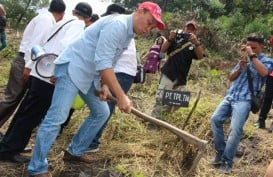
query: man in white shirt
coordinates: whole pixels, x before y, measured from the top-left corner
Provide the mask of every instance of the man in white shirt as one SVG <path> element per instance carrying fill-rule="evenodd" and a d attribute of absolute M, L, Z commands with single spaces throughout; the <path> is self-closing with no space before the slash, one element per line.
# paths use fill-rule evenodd
<path fill-rule="evenodd" d="M 52 0 L 49 7 L 48 12 L 38 15 L 31 20 L 25 29 L 23 35 L 17 56 L 15 58 L 12 63 L 10 71 L 9 78 L 7 86 L 5 90 L 4 96 L 0 102 L 0 127 L 6 122 L 13 113 L 23 97 L 25 93 L 27 87 L 27 83 L 30 71 L 30 69 L 25 68 L 30 59 L 30 50 L 33 45 L 42 45 L 46 41 L 45 37 L 48 36 L 54 24 L 59 21 L 62 20 L 66 6 L 63 0 Z"/>
<path fill-rule="evenodd" d="M 31 70 L 30 77 L 30 82 L 27 93 L 18 109 L 18 110 L 15 114 L 10 126 L 8 130 L 0 144 L 0 160 L 4 160 L 21 163 L 29 159 L 26 159 L 21 161 L 17 161 L 13 158 L 18 157 L 20 152 L 22 152 L 28 143 L 32 133 L 33 129 L 37 127 L 40 123 L 42 119 L 45 115 L 50 105 L 54 89 L 54 86 L 51 82 L 49 78 L 44 78 L 37 74 L 35 67 L 37 63 L 32 61 L 31 65 L 33 66 Z M 92 11 L 91 7 L 88 3 L 82 2 L 77 4 L 73 12 L 74 17 L 71 19 L 63 20 L 58 23 L 54 26 L 43 47 L 46 53 L 53 53 L 59 55 L 66 46 L 80 35 L 84 31 L 85 25 L 84 21 L 89 21 L 87 20 L 91 17 Z M 55 32 L 59 29 L 60 29 L 56 34 Z M 55 34 L 52 38 L 50 37 Z"/>

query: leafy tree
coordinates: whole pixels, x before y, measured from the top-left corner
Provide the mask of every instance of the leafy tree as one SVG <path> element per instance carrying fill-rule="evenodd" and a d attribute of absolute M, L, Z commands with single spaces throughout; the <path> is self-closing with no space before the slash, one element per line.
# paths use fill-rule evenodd
<path fill-rule="evenodd" d="M 38 9 L 40 9 L 44 7 L 48 7 L 49 1 L 50 0 L 19 0 L 21 1 L 15 0 L 2 0 L 1 4 L 3 4 L 5 8 L 7 13 L 7 17 L 9 25 L 11 28 L 20 29 L 24 28 L 27 22 L 28 23 L 30 19 L 36 15 Z"/>
<path fill-rule="evenodd" d="M 220 31 L 221 31 L 227 35 L 232 36 L 234 36 L 231 38 L 240 38 L 245 35 L 244 34 L 243 32 L 244 30 L 244 26 L 248 23 L 248 19 L 242 13 L 238 12 L 237 12 L 233 14 L 228 16 L 223 16 L 218 18 L 215 23 L 215 27 L 216 25 Z"/>
<path fill-rule="evenodd" d="M 273 9 L 273 4 L 271 0 L 254 0 L 250 1 L 246 0 L 232 0 L 234 1 L 226 0 L 222 0 L 224 4 L 226 4 L 227 15 L 235 11 L 237 11 L 237 9 L 241 9 L 241 12 L 246 15 L 250 15 L 254 18 L 255 16 L 259 14 L 263 14 L 272 13 Z"/>
<path fill-rule="evenodd" d="M 225 4 L 225 15 L 228 15 L 229 13 L 233 12 L 234 8 L 235 10 L 235 5 L 234 0 L 221 0 L 222 3 Z"/>
<path fill-rule="evenodd" d="M 224 14 L 225 10 L 225 5 L 218 0 L 210 0 L 209 5 L 208 12 L 209 10 L 210 17 L 215 19 L 216 18 Z"/>
<path fill-rule="evenodd" d="M 269 39 L 271 34 L 270 33 L 270 28 L 268 28 L 267 24 L 262 20 L 264 19 L 262 19 L 258 17 L 259 18 L 257 18 L 253 21 L 250 23 L 248 23 L 245 27 L 244 31 L 245 35 L 255 32 L 256 33 L 263 34 L 265 38 Z"/>

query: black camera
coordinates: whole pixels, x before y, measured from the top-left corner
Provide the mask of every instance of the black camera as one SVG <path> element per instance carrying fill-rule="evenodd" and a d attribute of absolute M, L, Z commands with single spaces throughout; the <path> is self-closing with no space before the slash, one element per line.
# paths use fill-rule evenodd
<path fill-rule="evenodd" d="M 189 39 L 191 35 L 192 34 L 187 33 L 182 30 L 176 30 L 176 35 L 175 40 L 177 44 L 183 44 L 189 41 Z"/>

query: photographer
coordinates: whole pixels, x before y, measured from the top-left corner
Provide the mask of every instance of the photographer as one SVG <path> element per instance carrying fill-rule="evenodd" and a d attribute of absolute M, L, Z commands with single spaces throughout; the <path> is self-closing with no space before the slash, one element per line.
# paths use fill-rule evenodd
<path fill-rule="evenodd" d="M 161 51 L 163 52 L 167 52 L 168 56 L 168 60 L 163 66 L 161 70 L 161 76 L 159 85 L 156 97 L 156 104 L 155 104 L 152 112 L 152 116 L 161 119 L 162 113 L 171 111 L 171 107 L 162 104 L 163 89 L 172 90 L 183 90 L 186 84 L 186 80 L 192 63 L 192 59 L 201 59 L 203 56 L 203 50 L 201 46 L 200 41 L 197 39 L 196 34 L 197 30 L 195 21 L 190 21 L 185 24 L 184 30 L 171 30 L 169 36 L 162 46 Z"/>
<path fill-rule="evenodd" d="M 243 130 L 244 125 L 248 117 L 251 110 L 251 104 L 252 94 L 249 88 L 248 72 L 252 79 L 253 91 L 255 97 L 260 89 L 261 89 L 265 82 L 268 71 L 272 70 L 272 62 L 270 58 L 267 58 L 263 52 L 264 48 L 264 40 L 263 36 L 253 33 L 248 36 L 246 44 L 241 47 L 242 56 L 239 60 L 237 64 L 232 70 L 229 76 L 229 81 L 232 82 L 230 87 L 228 90 L 226 95 L 223 100 L 218 106 L 214 112 L 211 118 L 211 126 L 213 134 L 213 141 L 215 146 L 216 154 L 215 158 L 210 162 L 217 167 L 219 167 L 219 171 L 222 173 L 231 173 L 231 169 L 233 164 L 233 160 L 238 147 Z M 225 140 L 223 125 L 229 119 L 231 120 L 229 129 L 229 133 L 227 139 Z"/>

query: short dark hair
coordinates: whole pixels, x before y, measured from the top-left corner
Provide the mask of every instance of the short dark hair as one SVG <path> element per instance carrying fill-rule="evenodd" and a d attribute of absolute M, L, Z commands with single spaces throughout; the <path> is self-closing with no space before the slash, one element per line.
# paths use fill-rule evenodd
<path fill-rule="evenodd" d="M 49 10 L 50 12 L 63 13 L 65 11 L 66 7 L 66 6 L 63 0 L 52 0 L 49 6 Z"/>
<path fill-rule="evenodd" d="M 94 14 L 91 15 L 90 21 L 93 22 L 97 21 L 99 19 L 99 15 L 94 13 Z"/>
<path fill-rule="evenodd" d="M 252 33 L 248 35 L 247 40 L 248 41 L 256 42 L 260 44 L 264 45 L 265 41 L 265 40 L 264 36 L 259 34 L 253 33 Z"/>

